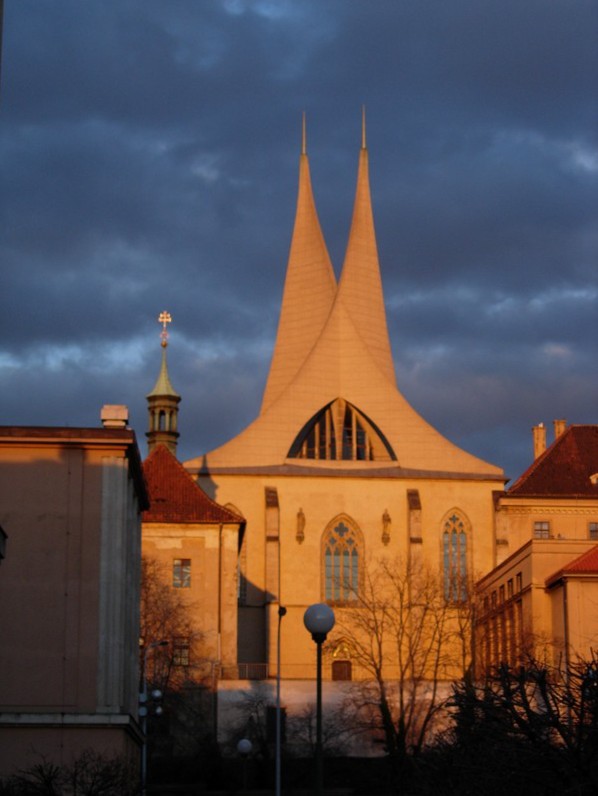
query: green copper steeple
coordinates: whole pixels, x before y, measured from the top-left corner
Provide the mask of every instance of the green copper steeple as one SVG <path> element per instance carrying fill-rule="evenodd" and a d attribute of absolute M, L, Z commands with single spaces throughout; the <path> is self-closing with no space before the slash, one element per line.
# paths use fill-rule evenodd
<path fill-rule="evenodd" d="M 181 399 L 172 386 L 168 372 L 166 352 L 168 341 L 167 325 L 172 319 L 168 312 L 163 311 L 158 319 L 162 326 L 161 338 L 162 356 L 160 372 L 154 387 L 147 396 L 149 415 L 149 430 L 146 434 L 148 441 L 148 454 L 159 444 L 164 444 L 175 456 L 179 434 L 177 430 L 178 410 L 178 405 Z"/>

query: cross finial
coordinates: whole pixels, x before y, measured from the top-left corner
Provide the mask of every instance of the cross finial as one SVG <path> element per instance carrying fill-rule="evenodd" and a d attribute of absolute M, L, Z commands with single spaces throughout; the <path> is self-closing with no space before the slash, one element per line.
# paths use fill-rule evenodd
<path fill-rule="evenodd" d="M 168 344 L 168 337 L 167 324 L 172 323 L 172 319 L 171 314 L 166 311 L 162 311 L 159 316 L 158 320 L 162 325 L 162 331 L 160 335 L 161 339 L 161 346 L 165 348 Z"/>
<path fill-rule="evenodd" d="M 366 112 L 365 105 L 362 105 L 362 145 L 361 143 L 362 149 L 366 149 Z"/>

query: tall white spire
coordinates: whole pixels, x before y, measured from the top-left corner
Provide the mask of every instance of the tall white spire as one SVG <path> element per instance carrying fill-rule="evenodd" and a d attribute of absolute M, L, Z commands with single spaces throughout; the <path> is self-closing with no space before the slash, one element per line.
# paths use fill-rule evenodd
<path fill-rule="evenodd" d="M 365 108 L 362 112 L 362 143 L 360 152 L 353 215 L 345 258 L 338 289 L 338 300 L 342 301 L 363 340 L 379 368 L 391 381 L 395 381 L 394 367 L 387 325 L 372 209 L 369 179 L 368 151 L 366 145 Z"/>
<path fill-rule="evenodd" d="M 294 228 L 288 262 L 276 343 L 262 405 L 262 413 L 275 401 L 296 375 L 316 341 L 330 312 L 336 289 L 336 280 L 319 221 L 313 196 L 307 152 L 305 114 L 302 120 L 302 138 L 299 171 L 299 185 Z"/>

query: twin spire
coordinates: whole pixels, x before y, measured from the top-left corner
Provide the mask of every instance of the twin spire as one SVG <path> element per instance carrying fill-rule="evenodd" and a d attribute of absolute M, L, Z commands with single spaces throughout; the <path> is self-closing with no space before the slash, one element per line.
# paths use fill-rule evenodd
<path fill-rule="evenodd" d="M 362 130 L 354 208 L 346 253 L 340 279 L 337 283 L 319 221 L 313 196 L 307 151 L 305 114 L 303 118 L 297 207 L 288 263 L 276 343 L 262 405 L 263 414 L 293 381 L 326 327 L 334 323 L 339 313 L 347 313 L 380 371 L 394 384 L 395 376 L 386 319 L 371 202 L 364 108 L 362 115 Z"/>

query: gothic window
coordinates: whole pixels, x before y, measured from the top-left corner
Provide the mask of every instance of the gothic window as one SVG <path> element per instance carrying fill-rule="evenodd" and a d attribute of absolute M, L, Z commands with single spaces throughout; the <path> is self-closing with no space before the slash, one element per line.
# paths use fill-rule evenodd
<path fill-rule="evenodd" d="M 444 596 L 448 602 L 462 602 L 468 598 L 467 570 L 467 561 L 468 553 L 467 549 L 468 531 L 466 521 L 459 511 L 451 511 L 444 522 L 442 540 L 443 564 Z"/>
<path fill-rule="evenodd" d="M 360 559 L 363 553 L 363 546 L 361 542 L 361 535 L 348 518 L 342 517 L 334 521 L 324 532 L 322 545 L 323 561 L 324 601 L 337 604 L 355 602 L 358 596 L 360 569 Z"/>
<path fill-rule="evenodd" d="M 326 406 L 310 419 L 296 438 L 288 454 L 289 458 L 328 460 L 378 461 L 397 460 L 388 442 L 373 422 L 351 404 L 340 398 Z"/>

